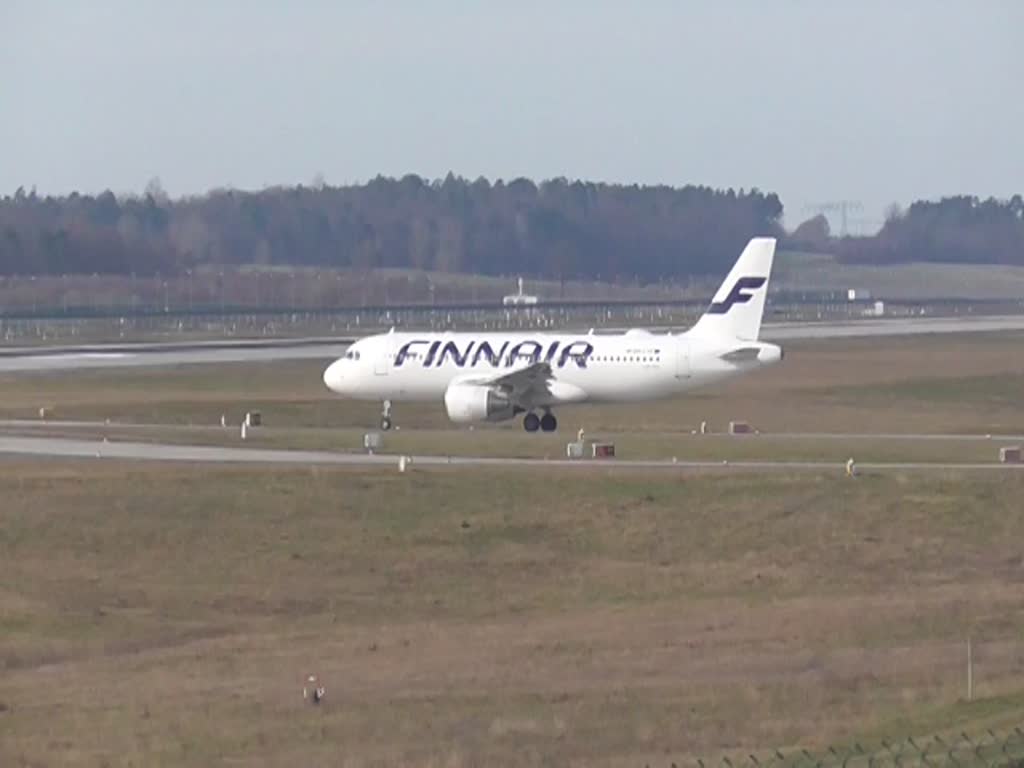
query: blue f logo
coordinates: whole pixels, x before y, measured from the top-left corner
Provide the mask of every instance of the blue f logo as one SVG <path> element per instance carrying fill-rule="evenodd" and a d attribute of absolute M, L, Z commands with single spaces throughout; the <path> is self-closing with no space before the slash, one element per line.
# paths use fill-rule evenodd
<path fill-rule="evenodd" d="M 708 310 L 708 314 L 725 314 L 736 304 L 748 303 L 752 297 L 751 291 L 756 290 L 766 283 L 766 277 L 743 277 L 738 279 L 727 296 L 721 302 L 712 302 Z"/>

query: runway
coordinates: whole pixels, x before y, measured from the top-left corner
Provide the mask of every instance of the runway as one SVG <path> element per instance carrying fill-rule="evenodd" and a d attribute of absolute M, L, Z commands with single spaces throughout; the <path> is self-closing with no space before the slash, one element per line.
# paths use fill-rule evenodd
<path fill-rule="evenodd" d="M 176 462 L 204 464 L 358 466 L 398 467 L 398 455 L 377 455 L 320 451 L 243 448 L 39 437 L 0 436 L 0 455 L 101 460 Z M 702 461 L 597 459 L 591 460 L 469 457 L 423 455 L 412 457 L 412 467 L 501 468 L 569 468 L 581 470 L 701 470 L 783 472 L 806 471 L 844 471 L 845 464 L 838 462 L 782 461 Z M 860 471 L 1024 471 L 1024 464 L 970 463 L 858 463 Z"/>
<path fill-rule="evenodd" d="M 843 322 L 804 322 L 766 323 L 762 328 L 762 336 L 769 341 L 893 336 L 962 333 L 988 333 L 1024 330 L 1024 315 L 1005 315 L 980 317 L 894 318 L 868 319 Z"/>
<path fill-rule="evenodd" d="M 0 373 L 60 371 L 96 368 L 145 367 L 292 360 L 331 360 L 341 356 L 354 337 L 311 337 L 295 339 L 264 339 L 226 340 L 156 344 L 103 344 L 57 347 L 16 347 L 0 348 Z M 1024 331 L 1024 315 L 986 317 L 877 319 L 842 322 L 765 324 L 762 336 L 769 341 L 961 333 L 982 333 Z"/>
<path fill-rule="evenodd" d="M 0 373 L 60 371 L 97 368 L 146 367 L 167 367 L 179 365 L 236 363 L 310 359 L 327 361 L 341 356 L 354 339 L 350 338 L 318 338 L 251 340 L 224 340 L 205 342 L 154 344 L 101 344 L 70 347 L 16 348 L 0 348 Z"/>

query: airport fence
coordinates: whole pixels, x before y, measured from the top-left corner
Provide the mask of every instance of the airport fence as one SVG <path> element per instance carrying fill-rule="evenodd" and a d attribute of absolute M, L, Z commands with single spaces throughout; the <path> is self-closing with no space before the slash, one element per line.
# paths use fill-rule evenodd
<path fill-rule="evenodd" d="M 698 758 L 670 764 L 677 768 L 1024 768 L 1024 730 L 1016 726 L 1011 730 L 999 732 L 991 730 L 972 736 L 962 732 L 956 735 L 936 735 L 920 738 L 914 737 L 838 747 L 831 746 L 815 751 L 805 749 L 779 750 L 770 755 L 740 754 L 725 755 L 713 760 Z"/>

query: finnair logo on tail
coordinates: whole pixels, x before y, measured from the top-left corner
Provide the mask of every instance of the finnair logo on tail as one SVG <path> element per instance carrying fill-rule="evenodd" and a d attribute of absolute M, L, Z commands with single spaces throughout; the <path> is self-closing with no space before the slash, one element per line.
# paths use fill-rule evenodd
<path fill-rule="evenodd" d="M 708 310 L 708 314 L 725 314 L 736 304 L 748 303 L 753 296 L 751 292 L 763 286 L 766 281 L 767 277 L 741 277 L 736 282 L 727 296 L 721 302 L 712 302 Z"/>

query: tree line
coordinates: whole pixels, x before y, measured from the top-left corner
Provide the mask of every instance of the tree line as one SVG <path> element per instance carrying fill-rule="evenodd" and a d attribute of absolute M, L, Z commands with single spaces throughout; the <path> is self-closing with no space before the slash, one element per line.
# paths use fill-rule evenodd
<path fill-rule="evenodd" d="M 719 272 L 728 267 L 751 235 L 781 235 L 783 206 L 777 195 L 756 190 L 718 190 L 707 187 L 632 186 L 552 179 L 539 184 L 524 178 L 508 181 L 468 180 L 452 175 L 432 182 L 411 174 L 399 179 L 379 177 L 361 185 L 331 186 L 320 183 L 254 191 L 216 190 L 201 196 L 170 200 L 155 180 L 142 195 L 119 197 L 108 191 L 95 195 L 40 196 L 22 189 L 0 200 L 0 274 L 178 274 L 205 265 L 289 265 L 370 269 L 386 267 L 498 275 L 521 274 L 547 279 L 655 280 Z"/>
<path fill-rule="evenodd" d="M 963 196 L 914 203 L 905 211 L 892 207 L 880 232 L 870 237 L 833 238 L 826 218 L 814 217 L 787 235 L 782 227 L 783 204 L 775 193 L 692 186 L 679 187 L 624 185 L 552 179 L 538 184 L 528 179 L 472 181 L 452 175 L 433 181 L 410 174 L 399 179 L 379 177 L 360 185 L 330 186 L 323 183 L 249 191 L 221 189 L 199 196 L 170 199 L 155 179 L 140 195 L 117 196 L 109 190 L 97 195 L 42 196 L 22 188 L 0 199 L 0 275 L 120 274 L 177 276 L 208 265 L 280 265 L 371 270 L 384 267 L 497 275 L 519 274 L 550 280 L 674 280 L 726 271 L 750 236 L 773 235 L 783 239 L 783 247 L 831 253 L 850 263 L 925 261 L 1024 264 L 1024 204 L 1019 194 L 1006 201 Z"/>
<path fill-rule="evenodd" d="M 833 238 L 826 218 L 819 216 L 805 222 L 792 233 L 787 242 L 791 248 L 831 253 L 848 263 L 884 264 L 906 262 L 931 262 L 1024 265 L 1024 201 L 1019 194 L 1007 200 L 969 196 L 953 196 L 934 201 L 917 201 L 905 210 L 892 206 L 880 231 L 873 236 Z"/>

